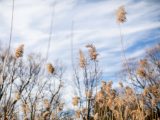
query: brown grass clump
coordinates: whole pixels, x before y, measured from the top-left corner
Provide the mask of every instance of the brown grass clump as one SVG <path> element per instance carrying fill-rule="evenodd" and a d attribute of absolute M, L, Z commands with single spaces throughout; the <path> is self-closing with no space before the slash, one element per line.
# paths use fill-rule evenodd
<path fill-rule="evenodd" d="M 117 19 L 117 21 L 119 24 L 122 23 L 126 22 L 126 14 L 127 14 L 125 10 L 124 6 L 120 6 L 117 11 L 116 15 Z"/>
<path fill-rule="evenodd" d="M 19 58 L 23 56 L 24 49 L 24 45 L 23 44 L 21 45 L 16 48 L 15 55 L 16 58 Z"/>
<path fill-rule="evenodd" d="M 51 63 L 48 63 L 47 65 L 47 69 L 48 73 L 52 73 L 50 74 L 54 73 L 55 69 Z"/>
<path fill-rule="evenodd" d="M 96 98 L 95 109 L 94 107 L 95 112 L 94 116 L 97 116 L 98 113 L 98 119 L 117 120 L 143 120 L 158 119 L 158 113 L 155 112 L 156 109 L 160 99 L 159 99 L 160 94 L 158 94 L 159 89 L 158 86 L 155 85 L 148 88 L 146 87 L 142 93 L 140 94 L 136 94 L 136 90 L 135 92 L 132 87 L 126 86 L 125 88 L 123 85 L 123 87 L 125 91 L 120 94 L 117 94 L 117 91 L 112 88 L 111 83 L 111 82 L 104 84 L 104 82 L 102 82 L 102 88 L 104 87 L 108 89 L 101 90 L 97 93 Z M 148 94 L 151 95 L 152 93 L 152 96 L 148 96 Z"/>

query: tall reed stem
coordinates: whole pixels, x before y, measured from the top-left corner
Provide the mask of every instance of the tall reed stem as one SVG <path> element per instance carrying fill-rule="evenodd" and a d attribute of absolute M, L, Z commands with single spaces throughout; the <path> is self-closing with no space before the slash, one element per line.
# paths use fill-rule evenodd
<path fill-rule="evenodd" d="M 10 33 L 9 41 L 7 53 L 6 53 L 4 61 L 2 68 L 1 78 L 0 78 L 2 81 L 3 84 L 3 75 L 5 70 L 5 66 L 7 62 L 7 60 L 9 56 L 10 50 L 12 39 L 13 29 L 14 15 L 15 2 L 16 1 L 12 0 L 12 11 L 11 15 L 12 13 L 11 20 Z"/>
<path fill-rule="evenodd" d="M 127 68 L 128 73 L 131 79 L 131 71 L 129 67 L 128 61 L 126 57 L 124 43 L 122 31 L 120 23 L 119 25 L 120 37 L 121 41 L 120 39 L 121 43 L 121 49 L 122 55 L 122 59 L 124 59 L 124 63 Z"/>

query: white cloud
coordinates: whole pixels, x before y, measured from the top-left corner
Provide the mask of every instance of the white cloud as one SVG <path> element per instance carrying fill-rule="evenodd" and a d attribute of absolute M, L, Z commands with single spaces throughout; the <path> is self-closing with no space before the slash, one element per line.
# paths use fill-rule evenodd
<path fill-rule="evenodd" d="M 55 8 L 54 22 L 53 27 L 53 37 L 51 42 L 50 55 L 49 59 L 60 59 L 68 66 L 67 71 L 70 72 L 70 46 L 71 24 L 74 19 L 74 58 L 77 59 L 77 55 L 78 49 L 88 43 L 94 43 L 100 53 L 100 64 L 104 70 L 104 76 L 110 76 L 119 70 L 121 65 L 120 61 L 121 61 L 120 51 L 121 49 L 118 26 L 115 19 L 115 11 L 118 6 L 122 5 L 126 6 L 128 20 L 122 27 L 122 32 L 124 33 L 125 47 L 128 48 L 132 47 L 138 43 L 139 41 L 143 39 L 144 46 L 148 38 L 148 34 L 152 33 L 154 29 L 160 29 L 159 14 L 158 12 L 160 8 L 159 5 L 153 2 L 144 1 L 133 3 L 135 2 L 122 0 L 123 1 L 107 1 L 103 0 L 99 1 L 98 0 L 93 2 L 88 0 L 84 0 L 80 2 L 79 0 L 57 0 Z M 38 52 L 45 54 L 48 42 L 50 22 L 51 18 L 51 12 L 53 5 L 52 0 L 15 0 L 15 13 L 14 17 L 13 38 L 12 45 L 14 47 L 20 43 L 24 43 L 26 50 L 26 54 L 33 51 Z M 11 1 L 7 0 L 3 0 L 0 4 L 0 38 L 4 43 L 8 43 L 10 29 L 11 9 Z M 127 53 L 127 57 L 139 56 L 144 52 L 143 47 L 134 51 L 134 53 Z M 71 87 L 67 83 L 66 88 L 67 95 L 63 96 L 71 100 L 72 94 Z M 70 81 L 69 79 L 71 74 L 66 73 L 66 79 Z M 158 40 L 160 31 L 157 31 Z"/>

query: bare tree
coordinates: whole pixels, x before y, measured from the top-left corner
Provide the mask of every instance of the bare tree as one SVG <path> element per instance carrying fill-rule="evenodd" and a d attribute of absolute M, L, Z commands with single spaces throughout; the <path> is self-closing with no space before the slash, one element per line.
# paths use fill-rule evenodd
<path fill-rule="evenodd" d="M 63 86 L 63 79 L 64 67 L 57 63 L 53 66 L 48 66 L 48 63 L 45 71 L 44 66 L 45 61 L 42 59 L 40 55 L 32 54 L 28 55 L 25 59 L 23 56 L 23 45 L 21 45 L 14 51 L 16 52 L 10 52 L 8 58 L 6 62 L 2 80 L 0 80 L 0 118 L 5 119 L 29 119 L 33 120 L 36 119 L 40 119 L 40 118 L 45 120 L 52 119 L 52 120 L 59 119 L 59 113 L 63 110 L 63 106 L 64 104 L 61 100 L 61 90 Z M 3 64 L 6 52 L 2 50 L 1 49 L 0 58 L 0 66 L 3 66 Z M 2 67 L 0 67 L 0 72 L 2 72 Z"/>
<path fill-rule="evenodd" d="M 137 94 L 140 94 L 140 91 L 144 92 L 147 106 L 151 109 L 152 109 L 152 102 L 155 101 L 156 106 L 154 109 L 158 115 L 159 117 L 160 115 L 160 109 L 158 105 L 160 103 L 158 102 L 160 97 L 159 90 L 160 92 L 160 57 L 160 44 L 157 44 L 157 45 L 149 49 L 147 49 L 142 59 L 137 61 L 137 59 L 131 59 L 130 62 L 129 66 L 131 71 L 131 77 L 129 77 L 131 79 L 126 79 L 126 81 L 132 85 L 137 89 L 139 89 L 139 93 L 138 91 Z M 128 75 L 124 73 L 126 73 L 126 69 L 124 68 L 122 73 L 123 76 L 128 76 Z"/>
<path fill-rule="evenodd" d="M 98 54 L 95 47 L 91 44 L 90 44 L 86 46 L 88 49 L 88 53 L 89 53 L 87 57 L 86 58 L 84 54 L 80 49 L 79 54 L 79 63 L 77 67 L 78 68 L 74 70 L 74 80 L 73 80 L 75 84 L 77 92 L 77 96 L 74 97 L 72 102 L 74 106 L 79 106 L 77 107 L 80 109 L 76 110 L 76 117 L 78 118 L 82 117 L 81 118 L 85 120 L 90 120 L 94 117 L 92 117 L 93 112 L 94 98 L 97 91 L 98 84 L 100 79 L 101 79 L 101 71 L 99 67 L 98 66 L 98 60 L 97 58 Z"/>

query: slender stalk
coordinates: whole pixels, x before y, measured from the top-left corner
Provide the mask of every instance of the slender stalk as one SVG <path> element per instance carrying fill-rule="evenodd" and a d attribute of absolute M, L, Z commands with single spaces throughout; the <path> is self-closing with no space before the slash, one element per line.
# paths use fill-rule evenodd
<path fill-rule="evenodd" d="M 47 62 L 48 58 L 50 48 L 50 44 L 52 39 L 53 31 L 53 26 L 55 14 L 55 12 L 56 0 L 55 0 L 53 6 L 52 5 L 51 17 L 50 26 L 50 30 L 49 35 L 47 49 L 46 56 L 46 60 Z"/>
<path fill-rule="evenodd" d="M 123 37 L 122 32 L 121 25 L 119 24 L 120 37 L 121 41 L 121 48 L 122 56 L 122 60 L 124 57 L 124 62 L 127 68 L 127 70 L 129 74 L 130 78 L 132 78 L 131 75 L 131 70 L 130 70 L 128 62 L 125 54 L 125 50 Z"/>
<path fill-rule="evenodd" d="M 73 51 L 73 44 L 74 30 L 74 21 L 72 21 L 71 32 L 71 39 L 70 43 L 71 51 L 71 61 L 72 69 L 74 72 L 74 64 Z"/>
<path fill-rule="evenodd" d="M 9 41 L 7 53 L 6 53 L 4 61 L 2 68 L 1 78 L 0 78 L 2 81 L 3 84 L 3 77 L 5 69 L 5 66 L 7 62 L 7 60 L 9 56 L 10 50 L 12 39 L 13 29 L 14 15 L 15 2 L 16 1 L 12 0 L 12 14 L 11 12 L 12 15 L 11 20 L 10 33 Z"/>

